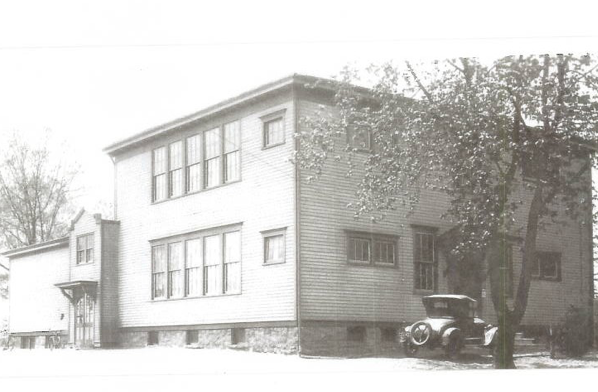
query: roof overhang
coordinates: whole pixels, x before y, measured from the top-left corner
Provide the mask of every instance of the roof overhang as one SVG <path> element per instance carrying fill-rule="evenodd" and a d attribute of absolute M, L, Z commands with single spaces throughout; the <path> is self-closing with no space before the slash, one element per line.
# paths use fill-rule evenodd
<path fill-rule="evenodd" d="M 293 85 L 304 86 L 309 85 L 321 90 L 334 91 L 339 82 L 328 79 L 305 75 L 293 74 L 293 75 L 271 82 L 209 107 L 197 112 L 149 129 L 116 142 L 104 148 L 103 151 L 111 156 L 113 156 L 127 149 L 135 146 L 145 141 L 162 135 L 179 128 L 227 111 L 249 103 L 270 94 L 281 92 Z M 357 89 L 367 91 L 365 88 L 357 87 Z"/>
<path fill-rule="evenodd" d="M 60 283 L 55 284 L 56 287 L 63 289 L 73 289 L 81 287 L 89 287 L 94 288 L 96 287 L 98 283 L 97 281 L 87 280 L 75 280 L 77 281 L 72 281 Z"/>
<path fill-rule="evenodd" d="M 63 247 L 64 246 L 68 246 L 69 240 L 69 236 L 57 239 L 27 246 L 15 249 L 10 250 L 0 253 L 0 255 L 4 256 L 10 259 L 26 255 L 31 253 L 49 250 L 55 248 Z"/>

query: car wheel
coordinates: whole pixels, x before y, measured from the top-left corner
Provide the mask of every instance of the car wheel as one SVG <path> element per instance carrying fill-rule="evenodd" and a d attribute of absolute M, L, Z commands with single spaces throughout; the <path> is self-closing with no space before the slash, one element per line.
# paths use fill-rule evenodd
<path fill-rule="evenodd" d="M 416 346 L 422 346 L 426 344 L 430 339 L 432 334 L 432 330 L 430 325 L 425 322 L 417 322 L 412 326 L 410 334 L 410 339 L 412 344 Z"/>
<path fill-rule="evenodd" d="M 407 358 L 408 357 L 414 357 L 416 354 L 418 350 L 418 347 L 414 345 L 409 341 L 403 343 L 404 352 Z"/>
<path fill-rule="evenodd" d="M 450 359 L 456 359 L 459 355 L 463 345 L 462 342 L 461 338 L 458 336 L 451 336 L 451 337 L 448 343 L 444 348 L 446 356 Z"/>

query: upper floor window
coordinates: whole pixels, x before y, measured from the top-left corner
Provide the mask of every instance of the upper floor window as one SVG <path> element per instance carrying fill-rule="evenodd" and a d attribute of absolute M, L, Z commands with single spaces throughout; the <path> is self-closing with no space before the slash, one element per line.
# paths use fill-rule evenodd
<path fill-rule="evenodd" d="M 532 277 L 543 280 L 560 281 L 561 279 L 561 253 L 557 252 L 553 252 L 537 251 L 535 259 L 532 268 Z"/>
<path fill-rule="evenodd" d="M 235 121 L 221 126 L 160 147 L 153 150 L 152 201 L 156 202 L 213 187 L 227 183 L 236 181 L 240 179 L 240 148 L 241 142 L 240 121 Z"/>
<path fill-rule="evenodd" d="M 432 232 L 417 229 L 414 233 L 414 288 L 417 290 L 422 290 L 431 291 L 435 290 L 437 285 L 436 279 L 436 263 L 435 240 L 435 234 Z"/>
<path fill-rule="evenodd" d="M 94 234 L 85 234 L 87 235 L 78 236 L 76 240 L 77 244 L 77 251 L 76 262 L 78 265 L 93 262 L 94 254 Z"/>
<path fill-rule="evenodd" d="M 192 234 L 184 236 L 165 242 L 158 241 L 152 248 L 152 299 L 158 299 L 191 297 L 240 293 L 241 289 L 241 237 L 238 229 L 224 231 L 214 230 L 205 235 L 199 234 Z"/>
<path fill-rule="evenodd" d="M 347 130 L 347 139 L 349 146 L 355 149 L 360 150 L 367 151 L 371 149 L 372 142 L 372 138 L 371 133 L 367 130 L 361 130 L 354 127 L 349 127 Z"/>
<path fill-rule="evenodd" d="M 262 232 L 263 237 L 264 253 L 264 257 L 263 262 L 265 265 L 272 264 L 285 263 L 285 235 L 286 229 L 278 229 L 276 230 L 271 230 Z"/>
<path fill-rule="evenodd" d="M 364 264 L 369 265 L 371 264 L 385 266 L 394 266 L 397 262 L 397 237 L 388 235 L 369 233 L 347 232 L 347 259 L 349 263 Z"/>
<path fill-rule="evenodd" d="M 283 117 L 278 117 L 264 122 L 264 147 L 270 147 L 284 143 L 284 121 Z"/>

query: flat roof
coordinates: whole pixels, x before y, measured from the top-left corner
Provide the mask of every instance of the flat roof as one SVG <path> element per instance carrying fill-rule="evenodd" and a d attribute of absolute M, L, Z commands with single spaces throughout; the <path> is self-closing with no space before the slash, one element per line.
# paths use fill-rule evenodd
<path fill-rule="evenodd" d="M 291 75 L 265 84 L 236 96 L 223 101 L 196 112 L 146 130 L 118 141 L 104 148 L 103 151 L 110 155 L 114 155 L 125 149 L 139 144 L 149 139 L 166 133 L 188 124 L 220 113 L 224 111 L 249 102 L 266 94 L 278 91 L 297 83 L 303 84 L 319 82 L 318 88 L 332 90 L 332 88 L 337 82 L 333 80 L 306 75 L 296 74 Z"/>
<path fill-rule="evenodd" d="M 67 246 L 69 242 L 69 237 L 67 236 L 61 238 L 27 246 L 19 248 L 13 249 L 0 253 L 0 255 L 4 256 L 8 258 L 12 258 L 35 252 L 48 250 L 54 248 L 62 247 L 63 246 Z"/>

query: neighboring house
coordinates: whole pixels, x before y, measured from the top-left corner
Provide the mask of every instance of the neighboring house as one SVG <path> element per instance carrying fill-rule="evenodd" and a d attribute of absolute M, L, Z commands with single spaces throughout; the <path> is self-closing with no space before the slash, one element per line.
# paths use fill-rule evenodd
<path fill-rule="evenodd" d="M 22 347 L 42 344 L 41 337 L 58 330 L 79 346 L 138 346 L 153 345 L 248 346 L 257 351 L 316 353 L 364 353 L 397 348 L 399 327 L 424 316 L 421 297 L 428 294 L 458 291 L 450 281 L 440 244 L 452 226 L 439 218 L 449 201 L 437 193 L 425 192 L 417 210 L 407 217 L 403 210 L 389 214 L 384 221 L 356 220 L 346 205 L 354 199 L 356 179 L 347 177 L 345 164 L 331 160 L 319 181 L 306 183 L 307 174 L 292 163 L 301 116 L 315 116 L 317 108 L 330 106 L 335 89 L 329 80 L 310 87 L 318 78 L 294 75 L 260 87 L 199 112 L 117 142 L 105 149 L 115 164 L 115 220 L 104 220 L 98 215 L 80 214 L 73 222 L 69 237 L 4 253 L 11 261 L 10 331 Z M 558 322 L 570 304 L 587 308 L 592 302 L 592 227 L 571 220 L 567 225 L 547 226 L 538 239 L 539 258 L 523 324 L 532 328 Z M 479 310 L 484 318 L 492 322 L 495 314 L 484 286 L 478 289 Z M 522 261 L 515 236 L 509 263 L 516 277 Z"/>

